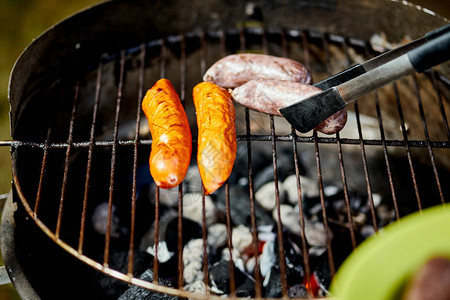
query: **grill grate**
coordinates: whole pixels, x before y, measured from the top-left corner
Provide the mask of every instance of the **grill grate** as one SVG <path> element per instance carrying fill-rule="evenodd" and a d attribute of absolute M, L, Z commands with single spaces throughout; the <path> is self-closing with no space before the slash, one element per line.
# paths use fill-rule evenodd
<path fill-rule="evenodd" d="M 12 169 L 15 188 L 28 213 L 45 233 L 60 246 L 85 263 L 109 275 L 141 287 L 178 296 L 205 299 L 216 297 L 209 291 L 204 295 L 191 293 L 159 284 L 158 246 L 156 246 L 153 267 L 154 276 L 152 283 L 133 277 L 136 245 L 136 227 L 139 157 L 149 152 L 151 140 L 142 129 L 140 104 L 145 90 L 160 77 L 167 77 L 177 83 L 180 97 L 189 114 L 190 81 L 199 81 L 209 65 L 221 56 L 238 51 L 249 51 L 286 56 L 303 61 L 316 77 L 326 77 L 355 62 L 355 56 L 366 60 L 377 53 L 365 41 L 312 31 L 292 30 L 263 30 L 259 27 L 213 32 L 196 32 L 149 42 L 113 55 L 103 55 L 96 65 L 70 87 L 73 92 L 71 109 L 67 109 L 68 131 L 62 131 L 50 122 L 46 136 L 42 141 L 23 140 L 1 141 L 0 145 L 12 147 Z M 305 220 L 301 188 L 299 146 L 313 147 L 322 214 L 326 234 L 326 245 L 331 276 L 335 274 L 337 268 L 333 256 L 329 222 L 335 222 L 327 214 L 323 172 L 329 172 L 330 167 L 322 161 L 321 149 L 325 145 L 335 145 L 339 169 L 335 174 L 341 180 L 348 220 L 341 225 L 349 231 L 351 248 L 357 247 L 351 205 L 348 171 L 347 147 L 359 147 L 362 170 L 360 174 L 364 179 L 372 221 L 375 231 L 379 229 L 373 195 L 372 173 L 367 156 L 370 149 L 381 149 L 386 170 L 385 177 L 397 220 L 402 217 L 400 199 L 391 153 L 404 149 L 418 211 L 429 205 L 422 197 L 415 161 L 426 151 L 434 179 L 434 188 L 441 203 L 445 203 L 446 192 L 441 183 L 440 166 L 435 153 L 436 149 L 448 156 L 450 145 L 450 132 L 446 114 L 445 81 L 433 70 L 425 75 L 414 75 L 407 79 L 412 82 L 424 138 L 411 138 L 407 121 L 409 112 L 404 114 L 404 100 L 413 103 L 412 99 L 403 99 L 398 82 L 388 87 L 394 94 L 400 129 L 398 138 L 386 138 L 386 117 L 382 116 L 383 104 L 379 90 L 362 101 L 357 101 L 350 108 L 356 115 L 356 124 L 347 124 L 357 135 L 350 138 L 341 133 L 334 136 L 321 136 L 316 133 L 301 135 L 289 127 L 286 133 L 278 133 L 278 119 L 242 109 L 238 127 L 238 143 L 246 144 L 249 196 L 251 215 L 252 250 L 255 255 L 255 298 L 262 298 L 262 279 L 258 258 L 258 221 L 255 210 L 254 171 L 252 149 L 253 143 L 266 142 L 271 143 L 276 206 L 276 230 L 279 248 L 282 295 L 288 295 L 287 271 L 283 245 L 283 222 L 280 211 L 281 205 L 278 174 L 277 147 L 280 143 L 292 145 L 292 160 L 295 166 L 296 183 L 298 192 L 299 220 L 302 229 L 303 255 L 307 285 L 311 286 L 310 277 L 312 273 L 305 232 Z M 118 166 L 124 148 L 132 151 L 132 178 L 129 199 L 129 233 L 127 273 L 123 273 L 110 267 L 110 252 L 112 247 L 113 205 L 117 200 L 117 178 L 122 167 Z M 94 180 L 93 166 L 97 155 L 97 149 L 107 149 L 110 153 L 108 188 L 108 213 L 102 260 L 91 257 L 86 236 L 89 202 L 93 200 L 91 191 Z M 443 138 L 431 136 L 420 89 L 427 80 L 433 87 L 432 93 L 441 115 L 436 117 L 447 135 Z M 79 222 L 70 226 L 77 231 L 76 242 L 66 236 L 66 218 L 69 193 L 78 177 L 82 179 L 82 197 L 76 201 L 82 202 Z M 22 181 L 20 153 L 28 150 L 36 152 L 42 159 L 35 189 L 29 190 Z M 56 219 L 52 219 L 53 211 L 43 207 L 49 193 L 46 189 L 55 187 L 47 182 L 47 176 L 55 159 L 63 164 L 62 179 L 57 206 Z M 114 98 L 107 101 L 114 104 L 112 138 L 102 138 L 97 135 L 99 128 L 109 124 L 102 124 L 104 94 L 108 88 L 106 82 L 116 78 L 117 86 Z M 225 191 L 227 242 L 230 259 L 229 268 L 231 276 L 230 295 L 235 296 L 232 224 L 230 206 L 230 182 L 221 188 Z M 205 195 L 202 190 L 203 282 L 208 286 L 208 261 Z M 374 112 L 379 138 L 364 138 L 362 114 L 371 109 L 371 104 L 375 106 Z M 182 183 L 177 190 L 178 198 L 177 249 L 183 249 L 183 205 L 184 195 Z M 158 245 L 161 222 L 160 191 L 157 187 L 155 195 L 154 245 Z M 124 113 L 134 108 L 132 138 L 121 138 L 121 128 L 127 120 Z M 85 153 L 85 159 L 80 159 L 86 166 L 84 174 L 73 176 L 74 158 L 80 152 Z M 92 112 L 87 133 L 81 133 L 76 129 L 87 120 L 80 118 L 80 110 L 86 110 L 87 105 Z M 183 252 L 177 251 L 177 286 L 183 286 Z M 94 83 L 93 101 L 87 102 L 83 89 L 87 89 L 89 79 Z M 269 125 L 269 132 L 255 130 L 256 117 L 265 120 L 263 126 Z M 149 65 L 159 65 L 159 74 L 151 72 Z M 129 89 L 137 90 L 131 99 Z M 130 77 L 136 78 L 135 84 L 131 84 Z"/>

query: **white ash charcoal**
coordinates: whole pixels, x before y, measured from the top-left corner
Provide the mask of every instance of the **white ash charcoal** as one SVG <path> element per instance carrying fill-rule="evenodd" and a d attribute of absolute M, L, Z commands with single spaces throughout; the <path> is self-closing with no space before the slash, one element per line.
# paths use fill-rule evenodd
<path fill-rule="evenodd" d="M 216 223 L 208 227 L 208 233 L 207 235 L 208 245 L 218 248 L 219 247 L 226 245 L 227 241 L 227 235 L 228 237 L 226 225 L 221 223 Z"/>
<path fill-rule="evenodd" d="M 189 193 L 184 195 L 183 202 L 183 216 L 186 218 L 196 222 L 202 225 L 202 194 L 198 193 Z M 219 213 L 218 209 L 212 200 L 210 196 L 205 196 L 205 203 L 206 221 L 207 225 L 214 224 L 218 219 Z"/>
<path fill-rule="evenodd" d="M 309 245 L 314 246 L 325 246 L 326 244 L 326 233 L 324 225 L 322 222 L 314 221 L 310 221 L 307 219 L 305 219 L 305 234 Z M 332 233 L 329 229 L 328 233 L 331 237 Z"/>
<path fill-rule="evenodd" d="M 254 256 L 250 258 L 249 258 L 246 263 L 245 265 L 245 269 L 249 274 L 253 274 L 254 272 L 255 267 L 256 263 L 256 257 Z"/>
<path fill-rule="evenodd" d="M 313 246 L 309 248 L 308 253 L 311 257 L 312 256 L 318 257 L 324 254 L 327 250 L 325 246 Z"/>
<path fill-rule="evenodd" d="M 252 243 L 253 239 L 252 240 L 252 235 L 249 228 L 245 226 L 241 225 L 240 225 L 232 229 L 232 244 L 233 248 L 240 252 L 240 253 Z"/>
<path fill-rule="evenodd" d="M 193 293 L 205 294 L 206 292 L 206 288 L 205 284 L 203 280 L 198 280 L 191 283 L 185 285 L 183 288 L 186 291 Z"/>
<path fill-rule="evenodd" d="M 325 229 L 323 223 L 314 221 L 310 221 L 309 219 L 305 218 L 305 235 L 309 245 L 314 246 L 321 246 L 326 245 L 326 238 Z M 294 233 L 298 235 L 302 234 L 300 223 L 299 206 L 293 207 L 289 205 L 283 204 L 280 207 L 280 213 L 282 222 L 284 226 L 288 228 Z M 273 217 L 276 218 L 277 216 L 277 209 L 273 209 Z"/>
<path fill-rule="evenodd" d="M 203 239 L 193 239 L 186 244 L 183 249 L 183 261 L 184 265 L 183 276 L 185 283 L 188 284 L 198 281 L 203 280 L 204 276 L 203 271 Z"/>
<path fill-rule="evenodd" d="M 301 188 L 302 198 L 306 197 L 309 198 L 315 198 L 319 197 L 319 190 L 317 181 L 315 181 L 309 178 L 304 176 L 300 176 L 300 180 Z M 296 175 L 290 175 L 284 180 L 282 184 L 283 188 L 287 193 L 288 201 L 293 204 L 297 204 L 299 200 L 298 193 L 297 180 Z"/>
<path fill-rule="evenodd" d="M 222 249 L 221 258 L 222 260 L 229 261 L 230 259 L 230 253 L 229 248 L 225 247 L 227 248 Z M 231 255 L 233 256 L 233 261 L 234 261 L 238 260 L 241 256 L 241 254 L 237 249 L 233 248 L 232 251 Z"/>
<path fill-rule="evenodd" d="M 393 221 L 395 218 L 395 214 L 394 210 L 390 209 L 389 208 L 386 204 L 380 204 L 376 209 L 376 214 L 381 221 L 382 226 L 383 225 L 386 225 Z"/>
<path fill-rule="evenodd" d="M 264 244 L 262 252 L 259 263 L 260 265 L 260 271 L 262 276 L 265 277 L 268 275 L 273 265 L 276 263 L 277 259 L 274 248 L 275 246 L 275 242 L 273 241 L 269 241 Z"/>
<path fill-rule="evenodd" d="M 157 254 L 157 258 L 160 263 L 163 263 L 169 261 L 175 254 L 175 253 L 168 250 L 167 243 L 164 241 L 158 243 L 158 248 L 156 249 L 155 245 L 151 246 L 147 248 L 147 253 L 148 253 L 154 256 Z"/>
<path fill-rule="evenodd" d="M 280 216 L 283 226 L 289 228 L 292 232 L 296 234 L 301 235 L 301 229 L 300 225 L 299 212 L 294 210 L 295 209 L 291 206 L 286 204 L 281 204 L 280 207 Z M 278 209 L 274 208 L 272 212 L 272 215 L 275 220 L 279 219 L 278 218 Z"/>
<path fill-rule="evenodd" d="M 358 225 L 359 225 L 363 226 L 362 225 L 366 224 L 367 220 L 367 215 L 364 213 L 359 213 L 354 216 L 353 217 L 353 222 Z"/>
<path fill-rule="evenodd" d="M 381 195 L 377 193 L 373 193 L 372 195 L 372 199 L 373 201 L 374 207 L 378 207 L 381 203 L 382 199 L 382 196 Z"/>
<path fill-rule="evenodd" d="M 108 210 L 109 206 L 108 202 L 101 202 L 95 209 L 91 218 L 92 224 L 96 232 L 103 235 L 106 235 L 108 227 Z M 115 205 L 112 205 L 112 210 L 111 227 L 110 236 L 114 238 L 118 238 L 119 237 L 126 232 L 126 228 L 121 228 L 119 224 L 119 219 L 116 213 L 116 209 Z"/>
<path fill-rule="evenodd" d="M 371 225 L 366 225 L 362 227 L 360 231 L 361 235 L 365 238 L 367 238 L 375 234 L 375 231 L 373 226 Z"/>
<path fill-rule="evenodd" d="M 276 235 L 273 231 L 274 226 L 272 225 L 265 225 L 263 226 L 258 226 L 258 240 L 267 242 L 268 241 L 274 241 L 276 237 Z"/>
<path fill-rule="evenodd" d="M 324 187 L 324 196 L 327 197 L 331 197 L 335 196 L 341 191 L 338 187 L 330 185 L 328 185 Z"/>
<path fill-rule="evenodd" d="M 184 266 L 183 273 L 183 277 L 186 284 L 192 283 L 196 281 L 202 280 L 204 277 L 203 270 L 203 266 L 201 262 L 196 261 L 192 261 Z"/>
<path fill-rule="evenodd" d="M 265 184 L 258 189 L 255 194 L 255 198 L 258 203 L 265 209 L 268 211 L 272 211 L 276 204 L 276 197 L 275 182 L 273 181 Z M 279 192 L 278 194 L 281 202 L 283 201 L 284 190 L 282 186 L 283 185 L 278 184 L 278 188 Z"/>
<path fill-rule="evenodd" d="M 186 244 L 183 249 L 183 261 L 185 265 L 191 262 L 195 261 L 202 262 L 203 260 L 203 240 L 201 239 L 193 239 Z"/>

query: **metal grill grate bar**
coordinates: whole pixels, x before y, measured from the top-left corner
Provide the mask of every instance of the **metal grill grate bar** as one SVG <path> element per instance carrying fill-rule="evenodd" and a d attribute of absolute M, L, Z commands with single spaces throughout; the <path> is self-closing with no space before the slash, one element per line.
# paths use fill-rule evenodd
<path fill-rule="evenodd" d="M 125 68 L 126 57 L 126 53 L 123 49 L 120 56 L 120 71 L 118 89 L 117 94 L 115 115 L 114 126 L 113 141 L 111 153 L 111 172 L 109 186 L 108 214 L 107 221 L 107 228 L 105 236 L 105 241 L 103 265 L 108 268 L 109 260 L 111 234 L 113 211 L 114 185 L 115 176 L 116 160 L 117 143 L 118 137 L 119 117 L 121 109 L 121 105 L 123 92 Z"/>
<path fill-rule="evenodd" d="M 101 60 L 100 61 L 97 70 L 96 86 L 95 91 L 95 100 L 93 110 L 92 121 L 90 131 L 89 145 L 88 152 L 86 174 L 84 189 L 83 205 L 81 219 L 80 231 L 78 247 L 78 253 L 82 254 L 83 250 L 85 231 L 86 220 L 87 208 L 89 193 L 90 179 L 92 163 L 94 145 L 96 124 L 101 91 L 101 85 L 103 72 L 103 64 Z"/>
<path fill-rule="evenodd" d="M 402 106 L 401 105 L 399 93 L 397 83 L 394 82 L 393 84 L 396 100 L 398 113 L 399 115 L 402 132 L 404 141 L 404 145 L 406 152 L 409 166 L 413 184 L 413 186 L 417 202 L 419 210 L 421 211 L 422 210 L 422 206 L 421 202 L 417 183 L 416 176 L 413 164 L 410 148 L 410 144 L 408 140 L 407 132 L 404 119 Z"/>
<path fill-rule="evenodd" d="M 132 276 L 133 274 L 134 253 L 135 233 L 136 211 L 137 183 L 138 154 L 139 139 L 140 133 L 141 109 L 141 102 L 143 98 L 144 88 L 145 63 L 146 53 L 146 49 L 145 44 L 141 44 L 141 51 L 139 59 L 140 61 L 139 77 L 138 82 L 138 92 L 136 114 L 135 139 L 134 148 L 133 152 L 134 156 L 133 159 L 132 184 L 131 207 L 130 235 L 129 247 L 128 262 L 128 275 Z"/>
<path fill-rule="evenodd" d="M 60 232 L 63 212 L 64 201 L 66 196 L 66 192 L 68 177 L 70 158 L 72 148 L 73 130 L 75 122 L 75 115 L 77 107 L 79 92 L 79 82 L 77 82 L 75 88 L 75 93 L 72 110 L 70 123 L 69 132 L 67 143 L 68 145 L 66 151 L 65 161 L 64 166 L 63 183 L 62 184 L 60 201 L 55 233 L 56 239 L 59 239 Z"/>
<path fill-rule="evenodd" d="M 413 78 L 417 101 L 423 128 L 428 151 L 430 158 L 433 171 L 435 177 L 436 183 L 440 198 L 442 204 L 445 204 L 444 196 L 440 182 L 439 176 L 436 165 L 433 151 L 430 145 L 430 142 L 428 129 L 421 97 L 418 82 L 416 73 L 415 75 L 414 73 Z"/>

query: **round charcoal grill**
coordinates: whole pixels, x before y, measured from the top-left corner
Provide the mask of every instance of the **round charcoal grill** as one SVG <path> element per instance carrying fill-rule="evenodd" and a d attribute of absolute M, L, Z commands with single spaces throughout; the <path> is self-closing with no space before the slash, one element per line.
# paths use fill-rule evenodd
<path fill-rule="evenodd" d="M 410 213 L 434 205 L 442 205 L 449 199 L 449 187 L 445 183 L 450 171 L 450 132 L 448 124 L 450 84 L 448 64 L 402 79 L 360 99 L 349 106 L 349 122 L 340 134 L 325 136 L 314 132 L 299 134 L 282 118 L 256 113 L 236 104 L 238 151 L 236 164 L 229 181 L 212 196 L 214 223 L 210 223 L 211 211 L 195 172 L 195 146 L 191 162 L 192 171 L 178 188 L 168 191 L 155 188 L 148 170 L 148 159 L 152 141 L 140 107 L 144 92 L 160 78 L 168 78 L 175 86 L 185 107 L 192 129 L 194 146 L 197 136 L 191 92 L 208 67 L 226 54 L 250 52 L 289 57 L 305 64 L 317 82 L 354 64 L 367 60 L 391 47 L 390 42 L 419 38 L 426 32 L 445 24 L 446 20 L 404 2 L 326 1 L 309 2 L 273 1 L 232 2 L 173 1 L 169 3 L 141 1 L 112 1 L 90 8 L 56 25 L 32 43 L 20 57 L 12 73 L 10 87 L 12 141 L 2 141 L 1 145 L 11 147 L 13 186 L 2 219 L 2 251 L 8 272 L 20 295 L 25 298 L 50 298 L 60 295 L 71 298 L 177 298 L 209 299 L 222 297 L 222 292 L 231 297 L 277 298 L 287 296 L 297 298 L 328 296 L 329 283 L 345 258 L 367 236 Z M 197 288 L 187 285 L 187 245 L 193 240 L 200 240 Z M 229 257 L 221 274 L 230 273 L 222 288 L 213 279 L 220 251 Z M 274 208 L 263 209 L 257 193 L 268 185 Z M 223 224 L 222 246 L 209 243 L 212 226 Z M 271 241 L 275 262 L 270 273 L 266 273 L 265 245 Z M 236 232 L 244 227 L 250 239 L 243 249 L 238 249 Z M 307 225 L 312 222 L 319 228 L 321 242 L 314 242 Z M 241 262 L 247 263 L 251 257 L 255 267 L 242 279 Z M 283 212 L 287 206 L 295 213 L 294 226 Z M 293 286 L 305 286 L 305 294 L 295 293 Z M 288 192 L 286 178 L 293 178 Z M 279 289 L 269 289 L 277 281 Z M 241 286 L 250 277 L 250 285 Z"/>

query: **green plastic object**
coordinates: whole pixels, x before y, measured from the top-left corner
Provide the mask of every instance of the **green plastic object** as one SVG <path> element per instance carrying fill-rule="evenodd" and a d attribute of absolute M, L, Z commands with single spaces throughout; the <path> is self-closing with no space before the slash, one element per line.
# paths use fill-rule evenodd
<path fill-rule="evenodd" d="M 450 209 L 442 205 L 423 210 L 404 217 L 397 222 L 387 226 L 374 235 L 363 242 L 344 262 L 333 279 L 330 289 L 332 298 L 338 300 L 351 300 L 355 299 L 376 300 L 389 300 L 400 299 L 405 287 L 415 273 L 430 259 L 437 256 L 442 256 L 450 258 Z"/>

